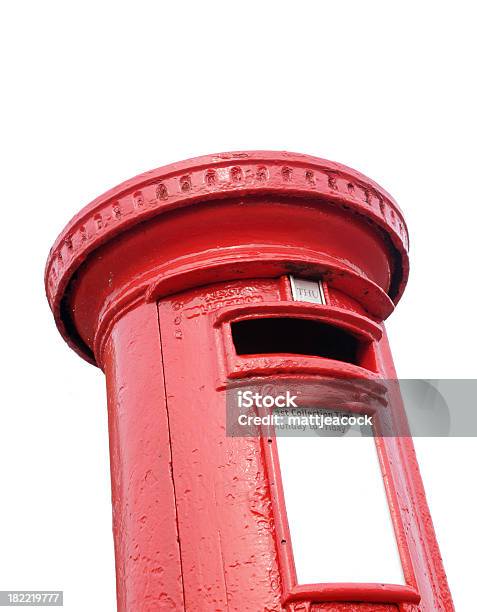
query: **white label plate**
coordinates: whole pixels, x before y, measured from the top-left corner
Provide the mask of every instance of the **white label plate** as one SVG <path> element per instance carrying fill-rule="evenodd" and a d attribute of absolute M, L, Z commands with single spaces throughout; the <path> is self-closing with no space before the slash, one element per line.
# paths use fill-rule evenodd
<path fill-rule="evenodd" d="M 323 288 L 321 281 L 315 281 L 307 280 L 290 276 L 290 281 L 293 299 L 295 301 L 308 302 L 318 304 L 326 304 Z"/>

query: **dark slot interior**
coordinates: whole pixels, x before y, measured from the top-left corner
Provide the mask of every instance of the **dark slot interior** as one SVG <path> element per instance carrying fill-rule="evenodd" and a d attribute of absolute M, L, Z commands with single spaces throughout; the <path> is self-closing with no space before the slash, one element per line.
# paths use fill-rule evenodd
<path fill-rule="evenodd" d="M 355 336 L 340 328 L 318 321 L 295 318 L 280 318 L 262 318 L 239 321 L 231 324 L 233 341 L 237 355 L 254 355 L 280 353 L 323 357 L 358 365 L 358 356 L 360 352 L 361 343 Z"/>

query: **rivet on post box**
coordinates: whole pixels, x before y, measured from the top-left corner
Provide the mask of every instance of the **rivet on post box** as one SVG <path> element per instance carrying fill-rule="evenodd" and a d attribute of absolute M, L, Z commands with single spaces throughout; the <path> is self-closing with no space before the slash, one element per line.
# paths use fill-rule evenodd
<path fill-rule="evenodd" d="M 282 451 L 288 440 L 272 435 L 232 435 L 227 426 L 227 398 L 248 391 L 292 396 L 296 384 L 298 413 L 316 402 L 318 388 L 324 405 L 335 406 L 326 415 L 333 428 L 336 405 L 354 416 L 385 413 L 382 381 L 397 378 L 383 324 L 403 294 L 408 274 L 408 234 L 403 215 L 392 197 L 372 180 L 339 164 L 299 154 L 254 151 L 213 155 L 178 163 L 140 175 L 98 197 L 73 218 L 54 244 L 47 262 L 45 277 L 47 295 L 58 329 L 73 350 L 106 373 L 118 610 L 258 611 L 339 610 L 413 611 L 452 610 L 452 604 L 410 436 L 375 435 L 369 438 L 375 453 L 377 479 L 383 488 L 382 514 L 389 520 L 389 555 L 395 555 L 402 579 L 388 583 L 379 576 L 326 576 L 299 568 L 294 557 L 300 545 L 297 524 L 301 510 L 287 492 L 291 465 Z M 321 490 L 319 480 L 306 483 L 321 492 L 313 512 L 322 528 L 327 525 L 323 508 L 333 508 L 332 482 Z M 298 440 L 301 449 L 320 449 L 320 471 L 333 445 L 323 436 Z M 399 394 L 393 395 L 386 414 L 405 421 Z M 319 568 L 327 564 L 319 545 L 315 552 Z M 346 508 L 351 524 L 359 503 Z M 295 411 L 292 404 L 274 408 Z M 339 432 L 346 438 L 348 425 Z"/>

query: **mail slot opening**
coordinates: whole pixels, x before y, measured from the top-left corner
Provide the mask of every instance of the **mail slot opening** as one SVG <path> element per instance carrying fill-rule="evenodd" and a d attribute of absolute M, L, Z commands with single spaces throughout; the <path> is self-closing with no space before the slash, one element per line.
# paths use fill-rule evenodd
<path fill-rule="evenodd" d="M 254 355 L 280 353 L 322 357 L 341 361 L 357 365 L 362 365 L 363 345 L 369 344 L 360 341 L 357 337 L 341 328 L 318 321 L 306 319 L 281 317 L 261 318 L 240 321 L 232 323 L 232 336 L 237 355 Z"/>

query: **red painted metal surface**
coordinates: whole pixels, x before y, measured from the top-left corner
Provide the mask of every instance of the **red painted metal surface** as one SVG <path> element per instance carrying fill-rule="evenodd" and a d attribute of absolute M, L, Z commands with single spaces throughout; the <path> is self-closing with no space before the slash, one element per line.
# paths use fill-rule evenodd
<path fill-rule="evenodd" d="M 449 611 L 453 608 L 410 438 L 376 438 L 376 443 L 403 568 L 407 585 L 357 584 L 297 585 L 275 444 L 255 438 L 225 436 L 225 397 L 228 385 L 278 376 L 314 381 L 327 377 L 370 380 L 396 377 L 383 324 L 404 291 L 408 270 L 408 236 L 402 214 L 388 193 L 366 177 L 338 164 L 298 154 L 259 151 L 223 154 L 186 161 L 141 175 L 106 193 L 86 207 L 67 226 L 50 252 L 45 275 L 47 295 L 59 329 L 72 348 L 104 370 L 107 379 L 118 604 L 119 611 L 184 610 L 202 612 L 211 610 L 258 611 Z M 248 319 L 286 316 L 321 321 L 342 328 L 363 340 L 367 348 L 358 365 L 307 355 L 237 355 L 231 336 L 231 323 Z M 292 302 L 287 275 L 323 280 L 327 305 Z M 399 395 L 392 400 L 395 413 L 403 414 Z"/>

